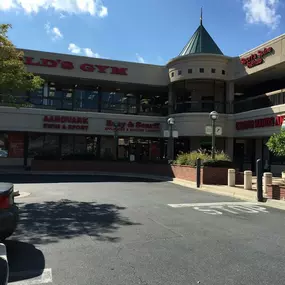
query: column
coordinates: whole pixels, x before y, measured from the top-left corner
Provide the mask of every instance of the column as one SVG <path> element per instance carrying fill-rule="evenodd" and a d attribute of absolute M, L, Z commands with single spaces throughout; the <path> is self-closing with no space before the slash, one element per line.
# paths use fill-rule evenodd
<path fill-rule="evenodd" d="M 23 163 L 24 168 L 27 168 L 28 164 L 28 157 L 29 141 L 29 136 L 27 132 L 25 132 L 24 135 L 24 159 Z"/>
<path fill-rule="evenodd" d="M 169 115 L 173 113 L 174 111 L 174 99 L 173 86 L 171 83 L 168 87 L 168 113 Z"/>
<path fill-rule="evenodd" d="M 43 98 L 43 105 L 46 105 L 44 106 L 48 105 L 48 100 L 50 99 L 47 99 L 49 94 L 47 93 L 49 92 L 48 83 L 44 83 L 43 96 L 44 100 Z"/>
<path fill-rule="evenodd" d="M 234 158 L 234 139 L 232 138 L 226 138 L 226 142 L 225 144 L 226 148 L 225 151 L 228 156 L 232 159 L 233 162 Z"/>
<path fill-rule="evenodd" d="M 233 107 L 234 95 L 234 83 L 233 81 L 230 81 L 226 82 L 226 99 L 227 107 L 226 109 L 227 113 L 232 113 L 233 111 L 233 109 L 234 105 Z"/>

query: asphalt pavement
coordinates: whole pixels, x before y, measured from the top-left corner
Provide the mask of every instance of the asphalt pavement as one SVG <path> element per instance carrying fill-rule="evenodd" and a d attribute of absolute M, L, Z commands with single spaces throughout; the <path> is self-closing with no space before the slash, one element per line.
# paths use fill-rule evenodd
<path fill-rule="evenodd" d="M 47 284 L 56 285 L 70 284 L 77 285 L 111 284 L 118 285 L 138 284 L 151 285 L 166 284 L 243 285 L 283 284 L 285 279 L 283 265 L 285 261 L 285 242 L 284 211 L 271 208 L 244 201 L 187 188 L 163 181 L 154 181 L 141 179 L 117 177 L 63 176 L 20 176 L 7 175 L 0 177 L 1 181 L 13 181 L 17 190 L 31 193 L 31 196 L 16 198 L 20 208 L 21 221 L 16 233 L 6 242 L 11 275 L 9 282 L 15 285 Z"/>

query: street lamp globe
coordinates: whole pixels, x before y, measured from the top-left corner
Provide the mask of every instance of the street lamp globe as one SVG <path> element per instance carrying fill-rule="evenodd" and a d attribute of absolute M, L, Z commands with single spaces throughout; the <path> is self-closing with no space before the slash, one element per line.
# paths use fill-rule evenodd
<path fill-rule="evenodd" d="M 175 123 L 175 119 L 173 118 L 168 118 L 167 122 L 169 126 L 170 125 L 174 125 Z"/>
<path fill-rule="evenodd" d="M 210 116 L 210 119 L 214 121 L 218 119 L 219 115 L 216 111 L 212 111 L 209 116 Z"/>

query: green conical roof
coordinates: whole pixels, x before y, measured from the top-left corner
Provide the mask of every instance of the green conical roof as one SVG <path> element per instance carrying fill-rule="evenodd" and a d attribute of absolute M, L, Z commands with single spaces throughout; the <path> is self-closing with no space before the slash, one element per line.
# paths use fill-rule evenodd
<path fill-rule="evenodd" d="M 204 27 L 202 23 L 202 18 L 200 24 L 200 25 L 195 32 L 191 38 L 185 46 L 179 55 L 179 56 L 183 56 L 191 54 L 205 53 L 212 54 L 218 54 L 223 55 L 222 51 L 219 48 L 210 35 Z"/>

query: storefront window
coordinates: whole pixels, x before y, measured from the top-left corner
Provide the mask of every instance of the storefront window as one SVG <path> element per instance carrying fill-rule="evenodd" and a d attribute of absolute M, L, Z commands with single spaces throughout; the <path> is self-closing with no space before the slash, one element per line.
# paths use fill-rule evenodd
<path fill-rule="evenodd" d="M 0 158 L 4 158 L 8 157 L 9 144 L 8 143 L 8 134 L 6 133 L 0 133 Z"/>
<path fill-rule="evenodd" d="M 101 150 L 100 157 L 104 159 L 114 159 L 115 157 L 116 151 L 116 147 L 115 138 L 110 136 L 111 137 L 102 137 L 101 140 Z"/>
<path fill-rule="evenodd" d="M 97 152 L 97 144 L 98 138 L 93 136 L 87 136 L 86 139 L 86 145 L 87 153 L 94 154 L 98 153 Z"/>
<path fill-rule="evenodd" d="M 99 95 L 98 91 L 90 90 L 75 90 L 75 107 L 76 109 L 93 110 L 98 110 L 98 105 Z"/>
<path fill-rule="evenodd" d="M 101 93 L 102 99 L 102 112 L 122 113 L 128 113 L 128 97 L 126 97 L 124 93 L 114 92 L 103 92 Z"/>
<path fill-rule="evenodd" d="M 34 133 L 29 135 L 29 146 L 28 153 L 29 157 L 33 157 L 36 156 L 41 155 L 43 151 L 43 147 L 44 143 L 45 134 L 39 133 Z"/>
<path fill-rule="evenodd" d="M 38 106 L 43 104 L 43 99 L 44 87 L 41 88 L 33 91 L 30 91 L 29 95 L 29 99 L 30 103 L 35 105 Z"/>
<path fill-rule="evenodd" d="M 46 154 L 54 155 L 56 156 L 59 152 L 59 136 L 54 134 L 46 134 L 44 138 L 43 147 L 43 153 Z"/>

